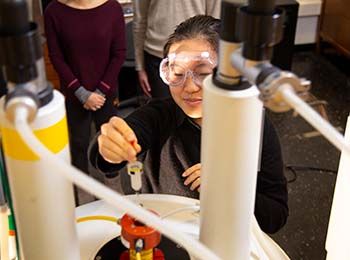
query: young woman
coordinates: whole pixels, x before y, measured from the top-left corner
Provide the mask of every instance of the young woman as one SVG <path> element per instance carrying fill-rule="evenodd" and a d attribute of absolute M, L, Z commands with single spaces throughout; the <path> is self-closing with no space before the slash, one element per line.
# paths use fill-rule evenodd
<path fill-rule="evenodd" d="M 164 57 L 160 67 L 160 73 L 162 78 L 169 86 L 172 97 L 166 100 L 152 102 L 136 111 L 124 120 L 117 117 L 111 118 L 109 122 L 103 125 L 97 141 L 91 150 L 90 157 L 92 164 L 101 171 L 108 175 L 114 174 L 124 166 L 126 161 L 133 161 L 137 157 L 144 162 L 144 178 L 142 192 L 147 193 L 165 193 L 198 198 L 200 189 L 200 144 L 202 113 L 202 83 L 204 78 L 213 72 L 217 59 L 218 32 L 220 21 L 209 16 L 200 15 L 189 19 L 179 25 L 169 39 L 164 48 Z M 257 220 L 264 231 L 270 233 L 277 232 L 285 223 L 288 215 L 286 179 L 283 174 L 283 164 L 278 137 L 270 121 L 266 117 L 264 129 L 261 170 L 258 174 L 255 213 Z M 125 193 L 130 193 L 129 176 L 124 173 L 120 173 L 121 183 Z"/>
<path fill-rule="evenodd" d="M 94 122 L 97 129 L 117 112 L 112 102 L 116 94 L 118 74 L 125 59 L 126 48 L 125 43 L 125 24 L 122 9 L 119 3 L 114 0 L 53 0 L 45 10 L 45 29 L 50 59 L 60 78 L 60 89 L 66 97 L 66 106 L 72 158 L 72 163 L 84 172 L 88 172 L 87 153 L 90 137 L 91 122 Z"/>
<path fill-rule="evenodd" d="M 133 20 L 133 35 L 135 50 L 135 61 L 140 85 L 145 95 L 150 97 L 157 98 L 170 97 L 169 89 L 160 78 L 158 72 L 159 65 L 163 56 L 162 50 L 167 39 L 168 35 L 172 33 L 176 25 L 190 17 L 201 14 L 210 15 L 214 17 L 219 17 L 221 0 L 161 0 L 133 0 L 134 15 Z"/>

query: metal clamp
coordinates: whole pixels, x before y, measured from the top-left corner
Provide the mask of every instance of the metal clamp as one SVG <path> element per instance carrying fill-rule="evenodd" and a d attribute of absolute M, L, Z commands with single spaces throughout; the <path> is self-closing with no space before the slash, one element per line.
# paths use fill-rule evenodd
<path fill-rule="evenodd" d="M 298 78 L 297 76 L 290 72 L 282 71 L 276 71 L 266 77 L 264 81 L 258 85 L 259 91 L 260 89 L 260 94 L 259 98 L 263 101 L 265 106 L 275 112 L 285 112 L 291 109 L 289 105 L 285 103 L 282 97 L 279 93 L 279 89 L 283 86 L 284 87 L 288 86 L 292 88 L 296 93 L 302 99 L 306 98 L 311 86 L 310 81 L 303 79 Z"/>

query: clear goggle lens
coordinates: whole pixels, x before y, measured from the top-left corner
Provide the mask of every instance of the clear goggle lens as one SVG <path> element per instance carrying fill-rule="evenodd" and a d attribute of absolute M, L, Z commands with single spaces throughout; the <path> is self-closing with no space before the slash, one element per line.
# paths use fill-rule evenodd
<path fill-rule="evenodd" d="M 209 75 L 213 73 L 213 70 L 216 65 L 213 58 L 211 58 L 209 52 L 197 52 L 193 53 L 185 52 L 180 53 L 170 53 L 167 57 L 163 59 L 160 65 L 160 75 L 163 81 L 168 85 L 174 87 L 182 86 L 185 82 L 188 76 L 191 76 L 195 84 L 201 87 L 204 79 Z"/>

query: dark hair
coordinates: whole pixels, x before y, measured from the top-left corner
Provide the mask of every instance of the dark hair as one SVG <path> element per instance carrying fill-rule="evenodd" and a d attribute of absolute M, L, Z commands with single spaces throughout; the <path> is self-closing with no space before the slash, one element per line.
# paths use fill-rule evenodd
<path fill-rule="evenodd" d="M 163 49 L 163 53 L 164 57 L 168 55 L 171 45 L 177 42 L 185 40 L 197 38 L 201 38 L 207 41 L 213 48 L 213 50 L 217 52 L 218 48 L 219 32 L 220 24 L 220 20 L 207 15 L 196 15 L 186 20 L 178 25 L 173 33 L 169 37 Z"/>

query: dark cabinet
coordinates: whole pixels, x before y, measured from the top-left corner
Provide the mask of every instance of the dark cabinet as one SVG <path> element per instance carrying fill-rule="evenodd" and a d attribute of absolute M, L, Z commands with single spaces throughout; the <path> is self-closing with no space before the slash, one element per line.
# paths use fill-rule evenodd
<path fill-rule="evenodd" d="M 319 33 L 318 46 L 324 41 L 329 43 L 342 53 L 350 58 L 350 14 L 349 10 L 350 6 L 349 0 L 323 0 L 323 4 L 320 23 L 319 29 Z"/>

